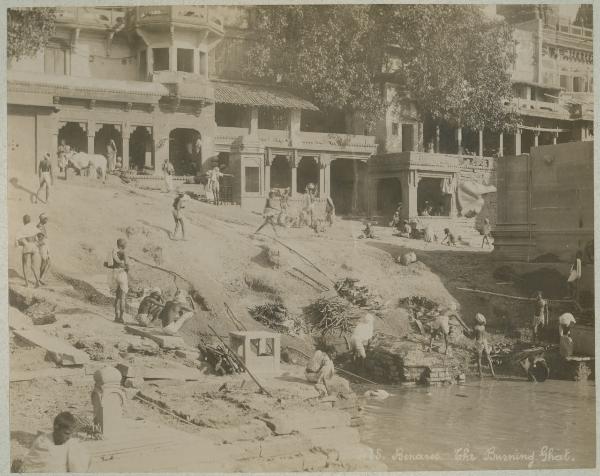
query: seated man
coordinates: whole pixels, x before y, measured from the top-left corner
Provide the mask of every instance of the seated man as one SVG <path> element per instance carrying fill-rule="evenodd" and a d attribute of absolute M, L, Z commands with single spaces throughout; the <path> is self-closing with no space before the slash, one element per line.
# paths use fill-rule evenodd
<path fill-rule="evenodd" d="M 456 246 L 456 239 L 455 235 L 451 232 L 449 228 L 445 228 L 444 231 L 444 236 L 440 243 L 441 244 L 446 244 L 449 246 Z"/>
<path fill-rule="evenodd" d="M 400 231 L 399 236 L 406 238 L 411 238 L 412 232 L 412 228 L 408 221 L 409 220 L 403 220 L 403 225 Z"/>
<path fill-rule="evenodd" d="M 143 298 L 139 306 L 136 320 L 140 326 L 147 326 L 156 321 L 165 304 L 162 295 L 160 288 L 154 288 L 149 295 Z"/>
<path fill-rule="evenodd" d="M 76 419 L 70 412 L 62 412 L 54 418 L 53 433 L 41 433 L 35 439 L 29 452 L 22 461 L 19 471 L 24 472 L 49 473 L 88 472 L 90 464 L 90 457 L 86 451 L 72 435 L 76 426 Z"/>
<path fill-rule="evenodd" d="M 335 371 L 333 361 L 327 353 L 320 350 L 317 350 L 307 365 L 305 371 L 305 375 L 307 380 L 312 383 L 315 383 L 315 389 L 319 392 L 319 396 L 323 397 L 329 395 L 328 383 L 334 375 Z"/>
<path fill-rule="evenodd" d="M 187 320 L 194 315 L 192 309 L 188 307 L 187 296 L 183 291 L 178 290 L 173 299 L 166 302 L 158 318 L 162 325 L 162 329 L 166 334 L 175 335 Z"/>

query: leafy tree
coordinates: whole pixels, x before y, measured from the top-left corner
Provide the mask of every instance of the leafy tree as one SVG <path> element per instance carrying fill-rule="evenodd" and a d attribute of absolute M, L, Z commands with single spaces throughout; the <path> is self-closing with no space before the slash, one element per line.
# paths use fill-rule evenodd
<path fill-rule="evenodd" d="M 387 68 L 414 102 L 422 116 L 431 118 L 435 123 L 446 122 L 459 126 L 499 130 L 515 124 L 516 116 L 505 109 L 504 103 L 512 97 L 510 72 L 514 59 L 512 30 L 506 22 L 488 19 L 479 7 L 471 5 L 379 5 L 373 7 L 373 15 L 390 43 Z M 397 63 L 390 68 L 393 59 Z"/>
<path fill-rule="evenodd" d="M 578 9 L 576 17 L 574 23 L 583 27 L 593 29 L 593 4 L 582 4 Z"/>
<path fill-rule="evenodd" d="M 256 44 L 250 49 L 249 76 L 278 82 L 310 99 L 324 112 L 335 110 L 361 114 L 368 122 L 380 115 L 383 105 L 382 95 L 375 75 L 380 69 L 384 52 L 382 38 L 369 14 L 369 5 L 284 5 L 278 6 L 256 6 Z"/>
<path fill-rule="evenodd" d="M 416 105 L 421 117 L 473 128 L 501 129 L 515 123 L 516 116 L 507 112 L 503 103 L 512 97 L 510 70 L 514 60 L 512 32 L 507 22 L 488 19 L 479 7 L 466 5 L 406 5 L 324 5 L 264 6 L 256 7 L 256 42 L 250 53 L 249 73 L 255 77 L 277 81 L 311 100 L 324 111 L 335 109 L 351 112 L 360 112 L 367 121 L 380 117 L 385 105 L 381 87 L 383 81 L 399 84 L 402 92 L 394 101 L 397 105 L 408 97 Z"/>
<path fill-rule="evenodd" d="M 55 8 L 9 8 L 7 11 L 7 55 L 9 59 L 19 60 L 20 58 L 28 56 L 33 56 L 41 49 L 45 46 L 54 33 L 55 23 Z"/>

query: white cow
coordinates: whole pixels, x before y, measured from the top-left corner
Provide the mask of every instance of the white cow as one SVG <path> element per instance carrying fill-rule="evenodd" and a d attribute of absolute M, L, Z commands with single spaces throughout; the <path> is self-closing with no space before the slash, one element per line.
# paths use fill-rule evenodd
<path fill-rule="evenodd" d="M 98 154 L 90 154 L 82 152 L 72 152 L 67 157 L 70 166 L 79 171 L 86 169 L 90 172 L 100 173 L 103 182 L 105 184 L 107 167 L 107 159 L 105 156 Z"/>

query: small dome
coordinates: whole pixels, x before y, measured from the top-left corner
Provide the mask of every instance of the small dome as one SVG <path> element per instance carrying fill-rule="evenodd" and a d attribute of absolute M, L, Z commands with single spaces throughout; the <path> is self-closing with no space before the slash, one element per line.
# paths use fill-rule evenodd
<path fill-rule="evenodd" d="M 120 372 L 116 368 L 107 366 L 99 370 L 94 373 L 94 379 L 95 383 L 99 385 L 112 384 L 118 384 L 121 382 L 122 376 Z"/>

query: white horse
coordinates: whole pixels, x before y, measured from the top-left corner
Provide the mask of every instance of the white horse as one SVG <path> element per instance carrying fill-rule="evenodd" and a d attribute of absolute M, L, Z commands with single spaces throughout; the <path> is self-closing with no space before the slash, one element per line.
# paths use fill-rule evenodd
<path fill-rule="evenodd" d="M 86 169 L 90 172 L 94 171 L 98 174 L 99 172 L 103 182 L 105 184 L 107 167 L 107 159 L 105 156 L 98 154 L 90 154 L 82 152 L 71 152 L 67 157 L 70 166 L 79 171 Z"/>

